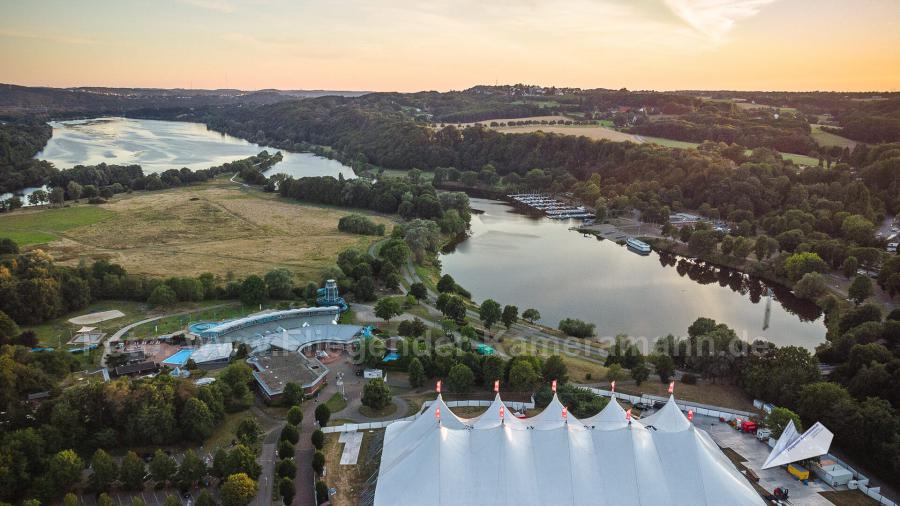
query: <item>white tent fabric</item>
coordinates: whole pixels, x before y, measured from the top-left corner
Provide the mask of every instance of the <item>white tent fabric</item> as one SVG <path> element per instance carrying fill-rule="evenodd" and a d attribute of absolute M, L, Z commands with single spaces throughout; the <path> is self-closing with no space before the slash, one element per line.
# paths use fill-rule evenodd
<path fill-rule="evenodd" d="M 537 430 L 550 430 L 560 428 L 569 423 L 582 425 L 581 421 L 567 413 L 564 419 L 563 414 L 565 407 L 559 400 L 555 392 L 552 399 L 549 404 L 542 412 L 535 416 L 530 418 L 521 420 L 525 425 Z"/>
<path fill-rule="evenodd" d="M 619 404 L 615 398 L 612 398 L 608 404 L 597 414 L 592 417 L 582 420 L 582 423 L 586 426 L 594 428 L 598 430 L 609 430 L 620 429 L 628 425 L 626 412 Z"/>
<path fill-rule="evenodd" d="M 655 420 L 661 428 L 649 429 L 639 421 L 626 422 L 624 410 L 614 401 L 594 417 L 580 421 L 570 414 L 563 421 L 561 404 L 557 398 L 538 416 L 521 420 L 511 416 L 507 407 L 501 424 L 499 412 L 502 401 L 498 396 L 484 414 L 472 420 L 461 419 L 452 414 L 439 396 L 415 421 L 393 423 L 387 427 L 374 502 L 376 506 L 433 505 L 509 506 L 559 504 L 574 505 L 764 505 L 761 498 L 704 431 L 697 429 L 684 418 L 672 399 Z M 440 420 L 435 417 L 435 409 L 440 409 Z"/>
<path fill-rule="evenodd" d="M 691 425 L 676 403 L 674 396 L 670 396 L 669 401 L 658 411 L 648 416 L 641 419 L 641 423 L 646 427 L 651 427 L 658 431 L 669 432 L 679 432 L 688 429 Z"/>
<path fill-rule="evenodd" d="M 815 424 L 800 436 L 797 432 L 792 421 L 790 421 L 764 464 L 761 469 L 767 469 L 819 456 L 828 453 L 834 434 L 819 422 Z"/>

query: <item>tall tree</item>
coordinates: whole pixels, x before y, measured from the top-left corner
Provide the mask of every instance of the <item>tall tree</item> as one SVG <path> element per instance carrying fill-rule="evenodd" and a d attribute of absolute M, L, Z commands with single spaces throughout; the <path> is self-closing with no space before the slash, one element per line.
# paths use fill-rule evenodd
<path fill-rule="evenodd" d="M 518 317 L 518 307 L 513 305 L 506 305 L 503 309 L 501 319 L 506 328 L 508 329 L 517 321 Z"/>
<path fill-rule="evenodd" d="M 491 299 L 487 299 L 479 306 L 479 316 L 482 322 L 488 330 L 498 321 L 500 320 L 502 313 L 500 304 Z"/>
<path fill-rule="evenodd" d="M 223 506 L 245 506 L 250 503 L 257 494 L 258 486 L 256 482 L 245 473 L 237 473 L 229 476 L 221 487 L 220 492 L 220 496 Z"/>
<path fill-rule="evenodd" d="M 101 449 L 95 451 L 91 461 L 91 467 L 93 472 L 91 477 L 92 483 L 96 491 L 106 491 L 116 479 L 118 475 L 118 467 L 116 463 L 108 453 Z"/>

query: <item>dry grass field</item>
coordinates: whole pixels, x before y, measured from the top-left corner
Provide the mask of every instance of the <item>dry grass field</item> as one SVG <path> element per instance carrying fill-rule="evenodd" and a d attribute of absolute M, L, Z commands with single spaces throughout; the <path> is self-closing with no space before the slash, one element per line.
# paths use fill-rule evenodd
<path fill-rule="evenodd" d="M 366 248 L 374 238 L 338 232 L 337 221 L 351 211 L 297 203 L 279 199 L 275 196 L 218 182 L 158 192 L 141 192 L 115 199 L 102 207 L 114 215 L 102 221 L 57 232 L 58 239 L 43 246 L 62 264 L 77 264 L 81 258 L 106 258 L 122 265 L 130 272 L 159 276 L 193 276 L 205 272 L 226 276 L 231 273 L 239 278 L 252 273 L 260 274 L 279 266 L 295 272 L 302 279 L 316 279 L 323 268 L 334 264 L 337 253 L 348 247 Z M 388 218 L 372 216 L 376 222 L 389 224 Z"/>
<path fill-rule="evenodd" d="M 637 143 L 642 142 L 634 135 L 621 132 L 601 126 L 575 125 L 568 126 L 564 125 L 530 125 L 526 126 L 500 127 L 494 129 L 500 132 L 513 134 L 516 133 L 527 133 L 539 131 L 564 135 L 584 136 L 595 140 L 604 139 L 618 142 L 629 141 Z"/>

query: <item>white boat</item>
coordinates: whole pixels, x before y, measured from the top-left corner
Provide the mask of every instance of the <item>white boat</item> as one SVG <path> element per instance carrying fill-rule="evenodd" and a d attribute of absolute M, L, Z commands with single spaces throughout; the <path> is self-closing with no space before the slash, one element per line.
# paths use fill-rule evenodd
<path fill-rule="evenodd" d="M 632 237 L 626 238 L 626 244 L 628 248 L 638 253 L 643 254 L 648 254 L 651 252 L 651 248 L 649 244 Z"/>

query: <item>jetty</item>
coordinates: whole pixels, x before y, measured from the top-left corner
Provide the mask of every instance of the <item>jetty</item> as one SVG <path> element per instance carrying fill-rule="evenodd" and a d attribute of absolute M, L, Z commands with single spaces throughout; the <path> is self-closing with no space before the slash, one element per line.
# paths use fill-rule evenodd
<path fill-rule="evenodd" d="M 595 215 L 583 206 L 574 206 L 558 200 L 550 196 L 534 193 L 525 193 L 523 194 L 517 194 L 507 195 L 508 198 L 515 202 L 524 206 L 541 212 L 551 219 L 561 220 L 570 219 L 578 219 L 587 220 L 594 219 Z"/>

